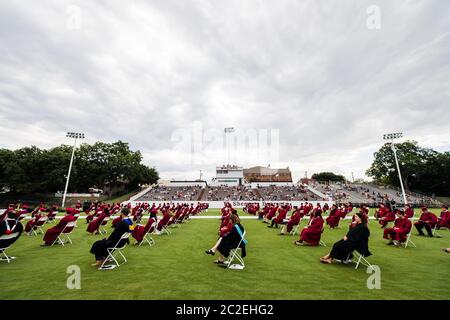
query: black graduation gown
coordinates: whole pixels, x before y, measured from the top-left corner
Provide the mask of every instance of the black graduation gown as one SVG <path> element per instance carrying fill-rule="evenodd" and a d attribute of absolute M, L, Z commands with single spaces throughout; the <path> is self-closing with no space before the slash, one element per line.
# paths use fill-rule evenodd
<path fill-rule="evenodd" d="M 244 229 L 242 225 L 240 224 L 236 224 L 238 225 L 233 226 L 232 230 L 226 235 L 223 237 L 217 249 L 223 256 L 228 257 L 231 249 L 236 249 L 239 244 L 241 240 L 241 236 L 237 230 L 236 231 L 236 226 L 238 226 L 243 234 L 244 233 Z M 245 244 L 243 241 L 240 246 L 242 250 L 242 257 L 246 257 L 246 251 Z"/>
<path fill-rule="evenodd" d="M 124 233 L 129 232 L 129 226 L 126 222 L 122 220 L 117 224 L 109 238 L 97 241 L 92 245 L 90 252 L 96 256 L 96 260 L 101 260 L 105 259 L 108 255 L 107 248 L 113 248 L 117 243 L 120 239 Z M 129 243 L 129 239 L 124 239 L 124 243 L 120 243 L 119 246 L 120 247 L 125 243 Z"/>
<path fill-rule="evenodd" d="M 19 222 L 15 220 L 6 219 L 0 222 L 0 236 L 5 235 L 7 231 L 7 224 L 6 226 L 7 222 L 13 234 L 14 233 L 18 232 L 19 234 L 17 238 L 5 240 L 0 240 L 0 248 L 6 248 L 12 245 L 21 235 L 23 231 L 23 225 Z"/>
<path fill-rule="evenodd" d="M 363 224 L 359 224 L 350 230 L 347 234 L 347 240 L 341 240 L 335 243 L 331 251 L 330 256 L 335 259 L 343 261 L 348 259 L 349 255 L 351 259 L 353 257 L 352 252 L 356 250 L 365 257 L 371 256 L 371 254 L 368 248 L 368 243 L 370 232 L 368 228 Z"/>

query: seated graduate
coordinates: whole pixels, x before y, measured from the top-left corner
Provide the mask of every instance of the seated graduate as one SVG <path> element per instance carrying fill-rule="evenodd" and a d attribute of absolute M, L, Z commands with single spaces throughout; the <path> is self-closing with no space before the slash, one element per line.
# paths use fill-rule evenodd
<path fill-rule="evenodd" d="M 40 218 L 44 216 L 46 214 L 42 211 L 38 210 L 35 214 L 33 219 L 29 220 L 26 225 L 25 228 L 25 232 L 29 233 L 33 230 L 36 229 L 36 225 Z"/>
<path fill-rule="evenodd" d="M 448 210 L 448 206 L 444 205 L 442 208 L 442 209 L 438 222 L 437 229 L 444 228 L 450 229 L 450 213 Z"/>
<path fill-rule="evenodd" d="M 398 246 L 406 241 L 407 237 L 410 232 L 412 228 L 412 224 L 410 220 L 406 217 L 406 213 L 402 210 L 397 210 L 397 218 L 394 223 L 394 228 L 387 228 L 384 230 L 384 234 L 383 238 L 391 241 L 387 245 L 393 245 Z"/>
<path fill-rule="evenodd" d="M 386 215 L 387 211 L 387 210 L 384 204 L 380 202 L 378 210 L 375 210 L 374 218 L 375 216 L 376 220 L 378 220 Z"/>
<path fill-rule="evenodd" d="M 218 239 L 213 247 L 205 252 L 207 254 L 214 255 L 223 238 L 224 237 L 231 232 L 234 226 L 233 219 L 232 221 L 231 216 L 235 215 L 239 217 L 237 213 L 238 212 L 232 212 L 226 219 L 222 220 L 219 231 L 219 239 Z"/>
<path fill-rule="evenodd" d="M 300 235 L 300 239 L 293 243 L 297 245 L 302 245 L 305 241 L 305 244 L 311 246 L 315 246 L 319 245 L 321 237 L 323 230 L 324 221 L 322 217 L 322 209 L 318 209 L 311 213 L 311 218 L 309 224 L 302 231 Z"/>
<path fill-rule="evenodd" d="M 270 226 L 266 226 L 271 228 L 275 225 L 276 228 L 278 228 L 278 224 L 283 224 L 285 223 L 284 220 L 286 217 L 289 210 L 288 205 L 287 205 L 280 207 L 279 214 L 275 217 L 273 218 Z"/>
<path fill-rule="evenodd" d="M 381 228 L 385 228 L 389 222 L 391 222 L 395 221 L 396 216 L 392 209 L 387 208 L 386 211 L 385 215 L 378 220 L 381 226 Z"/>
<path fill-rule="evenodd" d="M 258 212 L 258 220 L 263 220 L 263 219 L 268 213 L 270 209 L 270 204 L 266 204 L 263 209 Z"/>
<path fill-rule="evenodd" d="M 334 203 L 331 208 L 331 210 L 328 217 L 327 216 L 326 221 L 330 228 L 333 229 L 337 227 L 338 227 L 340 219 L 340 213 L 336 205 Z"/>
<path fill-rule="evenodd" d="M 242 238 L 244 231 L 244 227 L 241 225 L 239 217 L 235 214 L 232 214 L 230 218 L 233 224 L 232 230 L 226 235 L 222 238 L 218 246 L 217 245 L 217 250 L 220 254 L 219 258 L 213 262 L 219 264 L 224 264 L 225 258 L 229 257 L 230 251 L 237 248 L 240 242 L 241 243 L 242 255 L 240 256 L 245 257 L 246 255 L 246 241 L 241 242 Z"/>
<path fill-rule="evenodd" d="M 289 233 L 292 231 L 293 227 L 298 225 L 300 222 L 303 216 L 303 208 L 302 210 L 296 206 L 294 206 L 294 211 L 292 215 L 287 222 L 283 227 L 280 233 L 280 235 L 284 235 L 286 232 Z"/>
<path fill-rule="evenodd" d="M 8 208 L 0 215 L 0 222 L 4 220 L 8 217 L 8 213 L 11 211 L 14 211 L 15 213 L 14 204 L 9 204 Z"/>
<path fill-rule="evenodd" d="M 367 227 L 367 217 L 361 212 L 355 215 L 356 226 L 351 229 L 344 238 L 334 244 L 331 252 L 320 259 L 321 263 L 331 264 L 334 259 L 342 261 L 347 261 L 348 257 L 350 260 L 353 256 L 352 252 L 356 250 L 365 257 L 371 256 L 371 254 L 368 248 L 368 244 L 370 233 L 369 229 Z"/>
<path fill-rule="evenodd" d="M 93 235 L 99 233 L 99 229 L 103 222 L 106 217 L 109 217 L 109 210 L 106 206 L 103 210 L 104 211 L 100 214 L 93 220 L 89 223 L 86 231 L 91 234 Z"/>
<path fill-rule="evenodd" d="M 133 239 L 134 237 L 137 242 L 136 241 L 135 245 L 139 245 L 143 240 L 145 235 L 147 234 L 152 226 L 156 220 L 153 218 L 149 218 L 147 223 L 145 226 L 141 225 L 137 225 L 134 229 L 132 233 Z"/>
<path fill-rule="evenodd" d="M 276 216 L 278 209 L 279 211 L 279 206 L 277 205 L 271 207 L 268 212 L 264 217 L 263 223 L 268 223 Z"/>
<path fill-rule="evenodd" d="M 15 238 L 11 239 L 0 240 L 0 248 L 6 248 L 12 245 L 21 235 L 24 229 L 22 223 L 16 220 L 16 212 L 13 210 L 8 210 L 8 212 L 6 216 L 0 223 L 0 237 L 6 235 L 10 235 L 17 232 L 20 234 Z"/>
<path fill-rule="evenodd" d="M 424 236 L 423 229 L 425 227 L 429 237 L 433 237 L 433 233 L 432 229 L 434 228 L 438 221 L 438 220 L 437 216 L 429 211 L 428 208 L 424 207 L 423 209 L 422 207 L 422 213 L 418 221 L 414 224 L 416 228 L 419 233 L 419 236 Z"/>
<path fill-rule="evenodd" d="M 65 217 L 62 218 L 57 225 L 53 227 L 48 229 L 45 234 L 43 239 L 44 243 L 40 246 L 51 246 L 56 240 L 60 234 L 64 229 L 69 222 L 77 221 L 73 214 L 74 212 L 71 208 L 67 208 Z M 67 230 L 65 231 L 69 232 L 72 230 Z"/>
<path fill-rule="evenodd" d="M 123 208 L 121 211 L 122 220 L 117 224 L 114 230 L 109 237 L 102 240 L 96 241 L 92 246 L 90 253 L 95 255 L 96 262 L 91 266 L 100 266 L 108 256 L 107 248 L 113 248 L 118 242 L 125 232 L 130 232 L 132 222 L 129 218 L 130 210 L 127 208 Z M 130 240 L 126 239 L 127 240 L 122 240 L 128 244 Z M 120 243 L 119 246 L 120 246 L 124 243 Z"/>
<path fill-rule="evenodd" d="M 155 231 L 155 233 L 159 235 L 162 232 L 163 228 L 167 226 L 172 216 L 170 209 L 167 207 L 168 208 L 164 208 L 160 211 L 162 211 L 163 215 L 162 219 L 160 220 Z"/>
<path fill-rule="evenodd" d="M 414 217 L 414 211 L 412 207 L 408 204 L 406 204 L 405 209 L 405 217 L 409 219 L 410 219 Z"/>

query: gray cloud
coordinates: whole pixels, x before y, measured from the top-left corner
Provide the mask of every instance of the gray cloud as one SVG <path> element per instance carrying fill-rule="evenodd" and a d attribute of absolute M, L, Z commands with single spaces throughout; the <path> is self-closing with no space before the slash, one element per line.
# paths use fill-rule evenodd
<path fill-rule="evenodd" d="M 427 146 L 447 151 L 450 146 L 450 137 L 443 128 L 449 123 L 450 67 L 450 4 L 442 1 L 281 1 L 270 3 L 266 1 L 161 1 L 153 3 L 142 1 L 41 1 L 37 3 L 21 0 L 0 5 L 0 147 L 15 148 L 32 144 L 47 148 L 66 142 L 64 132 L 70 130 L 83 130 L 89 138 L 87 142 L 124 140 L 144 153 L 146 162 L 157 167 L 164 178 L 195 177 L 201 168 L 210 176 L 215 166 L 226 162 L 226 151 L 216 144 L 217 153 L 199 163 L 184 161 L 187 156 L 171 139 L 174 133 L 199 121 L 205 130 L 227 127 L 280 130 L 280 158 L 271 165 L 291 166 L 296 178 L 320 170 L 334 170 L 349 177 L 353 171 L 357 177 L 362 177 L 381 141 L 382 133 L 399 130 Z M 366 27 L 367 7 L 373 3 L 381 7 L 381 30 L 370 30 Z M 81 13 L 81 28 L 73 30 L 67 27 L 69 5 L 79 6 Z M 266 165 L 271 159 L 241 158 L 243 163 Z"/>

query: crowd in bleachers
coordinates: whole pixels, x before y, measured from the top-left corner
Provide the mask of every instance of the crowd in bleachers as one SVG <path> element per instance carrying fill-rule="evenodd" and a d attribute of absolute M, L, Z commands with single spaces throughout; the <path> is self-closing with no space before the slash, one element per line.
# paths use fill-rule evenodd
<path fill-rule="evenodd" d="M 140 197 L 137 201 L 197 201 L 200 196 L 202 191 L 202 187 L 198 186 L 171 187 L 170 187 L 158 185 L 152 188 L 147 193 Z"/>
<path fill-rule="evenodd" d="M 319 183 L 313 183 L 311 186 L 325 195 L 329 198 L 331 198 L 335 201 L 342 202 L 344 201 L 363 204 L 374 205 L 381 202 L 385 203 L 398 204 L 403 203 L 403 198 L 402 193 L 393 189 L 385 188 L 369 185 L 362 185 L 347 183 L 333 183 L 329 184 Z M 407 202 L 416 206 L 434 206 L 438 207 L 442 204 L 432 197 L 411 193 L 407 193 Z"/>
<path fill-rule="evenodd" d="M 319 197 L 302 186 L 272 186 L 268 187 L 259 187 L 258 191 L 263 199 L 267 201 L 317 201 L 324 200 L 319 198 Z"/>
<path fill-rule="evenodd" d="M 153 187 L 145 194 L 140 197 L 137 201 L 316 201 L 331 200 L 341 202 L 350 202 L 370 205 L 382 202 L 396 204 L 403 203 L 403 198 L 401 192 L 391 189 L 378 187 L 370 185 L 362 185 L 347 183 L 336 183 L 332 184 L 316 183 L 312 183 L 309 187 L 312 191 L 303 185 L 289 186 L 257 186 L 256 190 L 246 186 L 213 186 L 207 187 L 203 190 L 201 186 L 188 186 L 180 187 L 158 186 Z M 423 195 L 408 193 L 407 198 L 408 203 L 417 206 L 425 205 L 428 206 L 441 206 L 440 202 L 432 198 Z M 313 190 L 319 191 L 317 195 Z M 319 196 L 322 193 L 323 197 Z"/>
<path fill-rule="evenodd" d="M 206 193 L 206 199 L 204 200 L 211 201 L 256 201 L 260 200 L 257 194 L 250 188 L 243 186 L 233 186 L 233 187 L 222 185 L 223 186 L 210 187 Z"/>

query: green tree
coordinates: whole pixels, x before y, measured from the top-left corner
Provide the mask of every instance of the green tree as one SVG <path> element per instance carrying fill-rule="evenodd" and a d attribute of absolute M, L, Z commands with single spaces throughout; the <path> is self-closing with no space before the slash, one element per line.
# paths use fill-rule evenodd
<path fill-rule="evenodd" d="M 420 147 L 416 141 L 407 141 L 395 145 L 396 149 L 404 186 L 407 191 L 409 190 L 427 193 L 445 194 L 449 192 L 448 185 L 450 170 L 450 157 L 449 153 L 440 153 L 428 148 Z M 374 155 L 374 160 L 371 166 L 366 172 L 367 175 L 373 178 L 376 183 L 385 185 L 400 186 L 399 178 L 391 143 L 385 143 Z"/>
<path fill-rule="evenodd" d="M 139 184 L 150 183 L 156 183 L 159 178 L 156 168 L 150 168 L 142 164 L 143 157 L 139 151 L 132 151 L 127 143 L 120 141 L 111 144 L 99 142 L 92 145 L 83 144 L 75 151 L 75 159 L 72 171 L 69 192 L 87 192 L 89 188 L 95 186 L 102 188 L 107 184 L 113 187 L 120 183 L 126 185 L 128 190 L 136 189 Z M 6 187 L 11 189 L 11 191 L 21 193 L 51 193 L 63 190 L 70 161 L 72 150 L 70 146 L 63 145 L 49 150 L 42 150 L 33 146 L 20 149 L 13 151 L 0 148 L 0 188 Z"/>
<path fill-rule="evenodd" d="M 316 173 L 312 175 L 312 179 L 314 179 L 321 182 L 326 182 L 330 181 L 337 182 L 341 182 L 345 181 L 345 177 L 341 175 L 338 175 L 334 173 L 330 172 L 324 172 L 320 173 Z"/>

